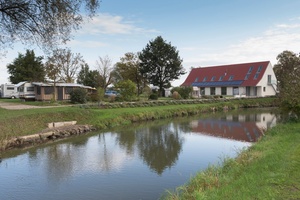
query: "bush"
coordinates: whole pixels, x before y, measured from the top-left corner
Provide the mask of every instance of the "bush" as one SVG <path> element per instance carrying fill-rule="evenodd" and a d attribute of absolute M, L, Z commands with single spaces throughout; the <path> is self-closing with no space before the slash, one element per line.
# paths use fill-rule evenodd
<path fill-rule="evenodd" d="M 71 103 L 86 103 L 87 99 L 87 93 L 83 88 L 79 88 L 77 89 L 73 89 L 75 90 L 71 91 L 70 96 Z"/>
<path fill-rule="evenodd" d="M 158 100 L 158 95 L 156 93 L 152 93 L 151 95 L 150 93 L 149 100 Z"/>
<path fill-rule="evenodd" d="M 181 95 L 176 91 L 174 91 L 172 95 L 173 100 L 174 99 L 178 99 L 176 100 L 181 99 Z"/>

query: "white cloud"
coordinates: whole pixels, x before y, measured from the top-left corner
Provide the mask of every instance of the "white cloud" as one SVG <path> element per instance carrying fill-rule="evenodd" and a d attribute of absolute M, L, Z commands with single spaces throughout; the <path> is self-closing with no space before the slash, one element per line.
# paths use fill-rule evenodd
<path fill-rule="evenodd" d="M 281 25 L 276 25 L 267 30 L 259 36 L 249 38 L 231 45 L 222 48 L 216 51 L 212 52 L 198 51 L 198 58 L 192 57 L 187 57 L 184 61 L 189 64 L 194 63 L 193 66 L 199 66 L 225 64 L 244 62 L 260 61 L 264 61 L 269 60 L 274 64 L 276 63 L 276 58 L 278 54 L 285 50 L 290 50 L 298 53 L 300 45 L 300 24 L 279 24 Z M 219 47 L 213 47 L 210 49 L 216 49 Z"/>
<path fill-rule="evenodd" d="M 95 17 L 84 24 L 79 32 L 79 33 L 86 34 L 98 35 L 99 34 L 122 34 L 143 33 L 150 33 L 159 32 L 153 29 L 147 29 L 141 28 L 136 26 L 134 22 L 130 21 L 126 21 L 123 17 L 119 16 L 115 16 L 108 14 L 99 14 L 101 15 Z"/>

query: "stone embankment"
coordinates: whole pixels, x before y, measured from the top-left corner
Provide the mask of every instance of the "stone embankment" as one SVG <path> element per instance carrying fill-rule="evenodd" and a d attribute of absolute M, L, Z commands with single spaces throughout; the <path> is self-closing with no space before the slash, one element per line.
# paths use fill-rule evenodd
<path fill-rule="evenodd" d="M 70 122 L 56 122 L 50 123 L 48 124 L 48 128 L 38 133 L 30 135 L 17 137 L 11 139 L 3 142 L 1 150 L 5 150 L 14 148 L 23 147 L 44 143 L 58 139 L 60 139 L 76 135 L 81 135 L 94 130 L 96 129 L 93 126 L 89 125 L 76 125 L 76 121 L 72 121 Z"/>

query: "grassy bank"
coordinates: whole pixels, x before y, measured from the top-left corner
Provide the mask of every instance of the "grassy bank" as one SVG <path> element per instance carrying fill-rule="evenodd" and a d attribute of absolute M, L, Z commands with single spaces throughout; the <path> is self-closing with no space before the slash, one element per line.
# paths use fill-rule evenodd
<path fill-rule="evenodd" d="M 289 123 L 279 125 L 267 132 L 265 137 L 260 141 L 247 150 L 241 153 L 237 159 L 227 159 L 222 167 L 211 166 L 206 170 L 196 175 L 187 185 L 180 187 L 173 193 L 169 195 L 167 199 L 214 199 L 238 199 L 300 199 L 300 123 Z"/>
<path fill-rule="evenodd" d="M 103 106 L 99 108 L 94 105 L 81 105 L 69 107 L 50 107 L 21 110 L 8 110 L 0 108 L 0 142 L 13 137 L 33 134 L 39 132 L 47 127 L 47 123 L 61 121 L 71 121 L 75 120 L 79 124 L 88 124 L 93 125 L 99 129 L 103 129 L 128 124 L 139 121 L 152 120 L 171 117 L 192 115 L 226 109 L 236 109 L 240 107 L 259 107 L 274 106 L 275 98 L 260 98 L 258 99 L 248 99 L 227 101 L 221 100 L 205 101 L 201 102 L 195 101 L 164 101 L 133 103 L 124 103 L 106 104 L 104 110 Z"/>

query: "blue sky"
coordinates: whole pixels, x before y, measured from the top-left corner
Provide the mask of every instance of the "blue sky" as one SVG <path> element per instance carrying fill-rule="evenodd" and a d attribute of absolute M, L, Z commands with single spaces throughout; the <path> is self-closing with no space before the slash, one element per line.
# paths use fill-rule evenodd
<path fill-rule="evenodd" d="M 277 63 L 276 56 L 284 50 L 290 50 L 296 53 L 300 52 L 300 0 L 175 0 L 153 0 L 149 1 L 133 0 L 120 1 L 116 0 L 102 0 L 98 15 L 93 19 L 82 25 L 82 29 L 73 33 L 73 39 L 66 46 L 70 48 L 73 53 L 80 53 L 92 69 L 96 69 L 96 60 L 107 55 L 115 64 L 126 52 L 137 52 L 142 50 L 149 41 L 161 36 L 177 48 L 180 56 L 183 60 L 183 65 L 187 73 L 178 80 L 173 82 L 174 87 L 180 84 L 184 81 L 191 67 L 220 65 L 247 62 L 252 62 L 269 60 L 273 65 Z M 15 44 L 14 49 L 8 49 L 6 57 L 0 59 L 0 84 L 8 82 L 8 77 L 6 65 L 14 60 L 19 52 L 24 54 L 26 50 L 34 47 L 19 44 Z M 34 48 L 37 55 L 43 55 L 39 48 Z"/>

